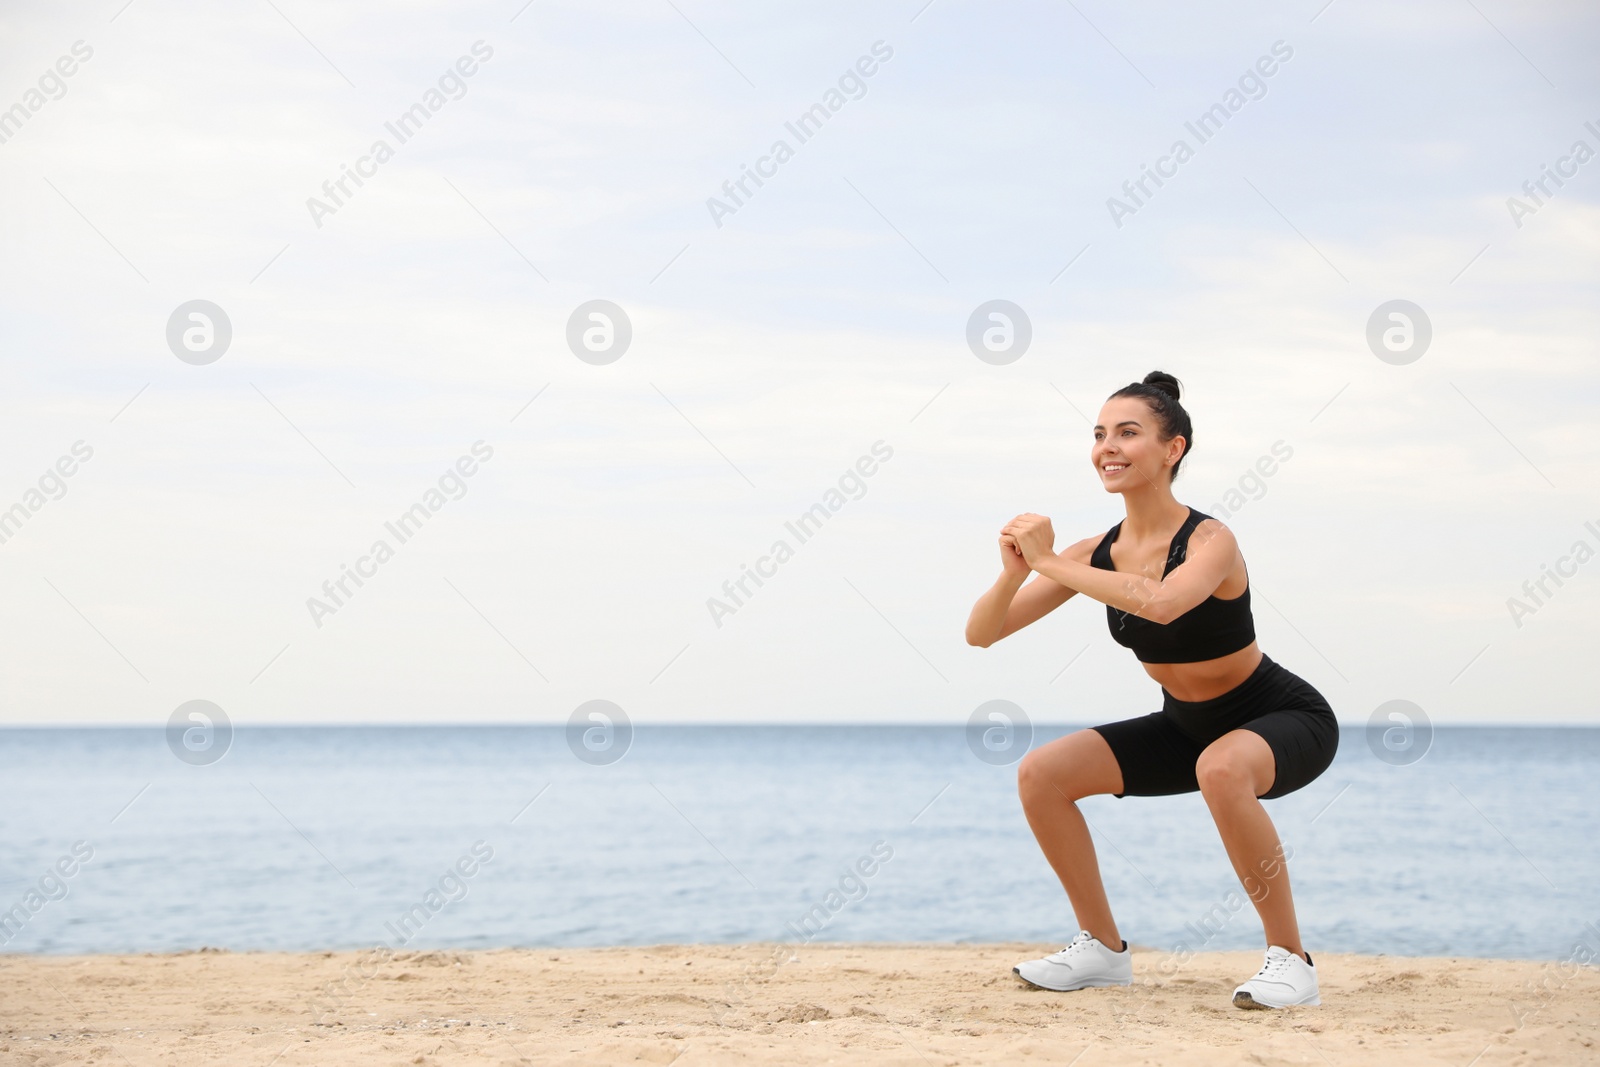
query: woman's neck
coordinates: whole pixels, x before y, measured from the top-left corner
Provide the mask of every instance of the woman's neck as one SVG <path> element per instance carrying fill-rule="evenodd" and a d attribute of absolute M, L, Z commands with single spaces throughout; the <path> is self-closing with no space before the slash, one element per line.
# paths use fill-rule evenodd
<path fill-rule="evenodd" d="M 1121 531 L 1135 541 L 1166 540 L 1187 519 L 1189 509 L 1174 498 L 1168 487 L 1150 487 L 1142 492 L 1127 492 L 1123 494 L 1127 513 Z"/>

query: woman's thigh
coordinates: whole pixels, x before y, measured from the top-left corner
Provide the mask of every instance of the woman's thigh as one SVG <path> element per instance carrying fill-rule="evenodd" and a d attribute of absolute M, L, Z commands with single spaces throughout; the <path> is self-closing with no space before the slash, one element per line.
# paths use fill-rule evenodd
<path fill-rule="evenodd" d="M 1146 796 L 1171 795 L 1199 791 L 1195 765 L 1204 747 L 1178 729 L 1164 710 L 1091 728 L 1105 739 L 1121 770 L 1122 788 L 1112 794 L 1120 798 L 1127 795 Z"/>
<path fill-rule="evenodd" d="M 1302 788 L 1321 775 L 1332 764 L 1339 742 L 1338 721 L 1330 709 L 1296 709 L 1273 712 L 1246 722 L 1239 728 L 1259 734 L 1272 750 L 1277 773 L 1270 789 L 1260 799 L 1275 799 Z"/>
<path fill-rule="evenodd" d="M 1080 729 L 1030 751 L 1019 765 L 1019 789 L 1026 798 L 1031 792 L 1057 793 L 1069 800 L 1102 793 L 1114 793 L 1122 788 L 1122 775 L 1117 759 L 1103 736 L 1091 729 Z"/>

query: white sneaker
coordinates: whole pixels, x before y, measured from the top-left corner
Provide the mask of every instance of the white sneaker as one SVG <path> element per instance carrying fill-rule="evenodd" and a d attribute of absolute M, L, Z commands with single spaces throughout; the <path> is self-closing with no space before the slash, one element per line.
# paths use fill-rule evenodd
<path fill-rule="evenodd" d="M 1283 947 L 1274 945 L 1267 949 L 1264 964 L 1255 976 L 1236 988 L 1232 1003 L 1239 1008 L 1280 1008 L 1295 1005 L 1321 1005 L 1315 966 Z"/>
<path fill-rule="evenodd" d="M 1013 969 L 1018 976 L 1035 986 L 1056 991 L 1069 991 L 1089 987 L 1126 986 L 1132 983 L 1131 948 L 1125 941 L 1122 951 L 1114 951 L 1083 929 L 1060 951 L 1045 957 L 1016 965 Z"/>

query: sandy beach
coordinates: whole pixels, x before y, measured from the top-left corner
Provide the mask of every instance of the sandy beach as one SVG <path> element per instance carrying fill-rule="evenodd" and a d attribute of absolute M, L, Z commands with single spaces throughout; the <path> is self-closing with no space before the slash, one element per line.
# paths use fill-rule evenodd
<path fill-rule="evenodd" d="M 1061 994 L 1031 989 L 1009 973 L 1013 962 L 1048 951 L 1041 945 L 745 945 L 634 948 L 401 952 L 384 961 L 369 953 L 233 953 L 208 950 L 172 955 L 66 957 L 0 956 L 0 1063 L 32 1065 L 99 1064 L 360 1065 L 674 1063 L 1070 1064 L 1441 1064 L 1592 1064 L 1600 1061 L 1600 968 L 1537 962 L 1317 954 L 1323 1005 L 1252 1013 L 1230 1006 L 1231 989 L 1260 966 L 1260 952 L 1201 952 L 1180 965 L 1166 951 L 1135 946 L 1133 986 Z"/>

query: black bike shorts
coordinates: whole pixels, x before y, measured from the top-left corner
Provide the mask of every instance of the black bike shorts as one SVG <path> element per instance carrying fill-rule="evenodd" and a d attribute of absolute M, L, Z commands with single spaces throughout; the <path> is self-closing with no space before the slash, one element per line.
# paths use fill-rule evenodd
<path fill-rule="evenodd" d="M 1220 696 L 1205 701 L 1180 701 L 1163 688 L 1164 700 L 1162 711 L 1092 727 L 1109 745 L 1122 771 L 1124 790 L 1116 797 L 1170 795 L 1197 791 L 1196 762 L 1203 750 L 1213 741 L 1232 730 L 1243 728 L 1258 734 L 1269 744 L 1275 760 L 1276 774 L 1272 785 L 1261 799 L 1277 798 L 1301 788 L 1320 776 L 1333 761 L 1339 742 L 1338 722 L 1328 703 L 1313 686 L 1263 654 L 1260 664 L 1246 681 Z"/>

